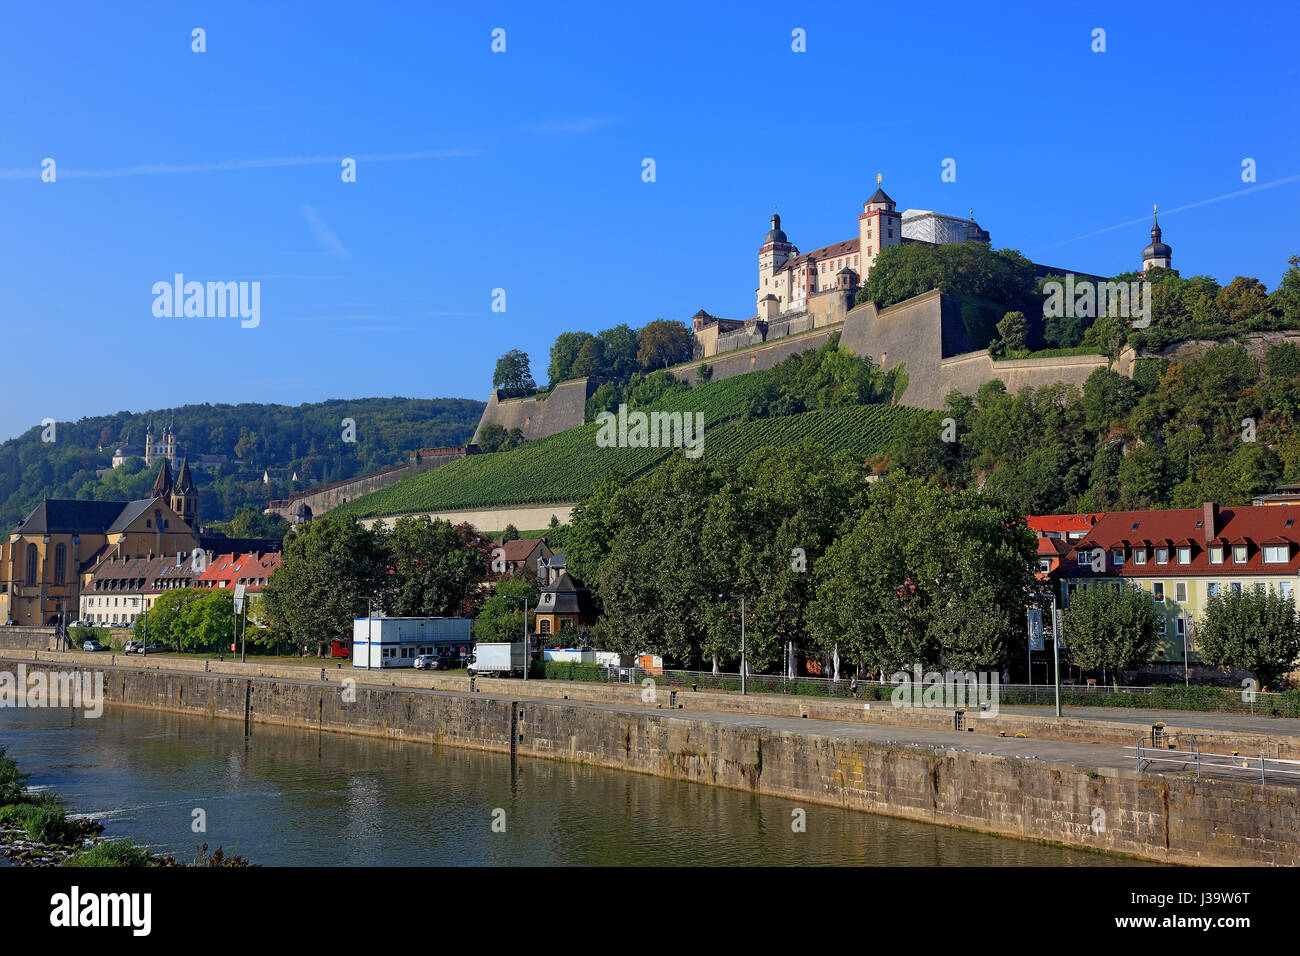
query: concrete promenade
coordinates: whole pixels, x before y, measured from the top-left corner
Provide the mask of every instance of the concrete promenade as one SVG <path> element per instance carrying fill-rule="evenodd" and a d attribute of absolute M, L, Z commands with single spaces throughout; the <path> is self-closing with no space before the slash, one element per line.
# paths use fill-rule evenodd
<path fill-rule="evenodd" d="M 1249 715 L 1100 707 L 1065 707 L 1059 722 L 1049 706 L 1004 706 L 999 716 L 1022 718 L 1000 733 L 1001 720 L 968 716 L 968 730 L 955 731 L 951 710 L 899 709 L 877 700 L 868 707 L 857 701 L 764 694 L 677 693 L 678 709 L 667 709 L 668 692 L 657 691 L 654 704 L 643 702 L 641 686 L 546 680 L 478 679 L 475 696 L 487 701 L 547 703 L 560 699 L 577 708 L 610 714 L 653 713 L 690 718 L 742 730 L 789 734 L 812 734 L 882 746 L 919 746 L 934 750 L 1071 764 L 1084 770 L 1139 770 L 1134 746 L 1157 720 L 1165 723 L 1168 734 L 1177 735 L 1179 750 L 1194 734 L 1204 751 L 1259 756 L 1258 740 L 1281 746 L 1281 757 L 1300 760 L 1300 720 Z M 297 685 L 338 684 L 343 681 L 385 685 L 421 695 L 457 697 L 471 693 L 468 677 L 403 669 L 372 671 L 303 662 L 260 668 L 280 681 Z M 80 666 L 151 671 L 183 678 L 210 662 L 211 672 L 253 675 L 259 662 L 199 661 L 194 659 L 55 652 L 33 654 L 0 653 L 0 671 L 21 658 L 55 662 L 72 659 Z M 1258 762 L 1251 768 L 1201 768 L 1204 776 L 1259 780 Z M 1141 773 L 1195 773 L 1195 765 L 1145 761 Z M 1300 775 L 1272 774 L 1267 782 L 1300 787 Z M 796 716 L 814 707 L 819 713 Z"/>

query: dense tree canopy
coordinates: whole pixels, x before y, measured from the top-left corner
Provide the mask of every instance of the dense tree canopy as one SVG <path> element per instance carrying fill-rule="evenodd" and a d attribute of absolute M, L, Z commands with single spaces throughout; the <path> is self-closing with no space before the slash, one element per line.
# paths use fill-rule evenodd
<path fill-rule="evenodd" d="M 57 424 L 54 442 L 42 442 L 40 426 L 0 445 L 0 526 L 10 531 L 44 496 L 88 500 L 128 500 L 148 496 L 158 466 L 146 469 L 141 459 L 133 459 L 99 477 L 96 469 L 109 468 L 114 450 L 127 442 L 143 446 L 146 427 L 152 417 L 156 436 L 163 421 L 173 421 L 179 449 L 189 456 L 199 495 L 199 516 L 204 525 L 231 520 L 241 507 L 254 506 L 260 513 L 267 501 L 316 485 L 345 479 L 405 460 L 410 451 L 420 448 L 463 445 L 472 435 L 484 407 L 482 402 L 460 399 L 383 399 L 334 400 L 296 406 L 251 403 L 187 405 L 162 413 L 120 413 Z M 231 460 L 213 471 L 197 466 L 198 455 L 225 455 Z M 286 477 L 268 484 L 262 481 L 268 468 L 281 469 Z M 347 441 L 345 418 L 355 423 Z M 290 480 L 295 471 L 301 477 L 297 483 Z"/>
<path fill-rule="evenodd" d="M 1253 495 L 1272 490 L 1280 481 L 1300 481 L 1300 433 L 1293 427 L 1300 404 L 1300 370 L 1291 359 L 1291 345 L 1273 345 L 1266 354 L 1267 375 L 1241 345 L 1222 345 L 1185 359 L 1146 360 L 1132 378 L 1104 368 L 1094 371 L 1081 390 L 1060 384 L 1010 394 L 999 380 L 987 383 L 973 397 L 952 393 L 944 410 L 919 417 L 895 443 L 888 460 L 892 468 L 954 487 L 982 488 L 1005 495 L 1026 514 L 1197 506 L 1210 499 L 1226 505 L 1248 503 Z"/>

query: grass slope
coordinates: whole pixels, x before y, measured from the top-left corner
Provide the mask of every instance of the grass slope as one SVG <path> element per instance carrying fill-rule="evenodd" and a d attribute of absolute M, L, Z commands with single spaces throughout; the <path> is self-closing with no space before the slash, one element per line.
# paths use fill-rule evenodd
<path fill-rule="evenodd" d="M 525 444 L 508 452 L 470 456 L 343 504 L 336 511 L 368 517 L 430 511 L 579 501 L 588 495 L 597 479 L 614 472 L 630 480 L 648 472 L 674 452 L 668 448 L 601 448 L 596 445 L 597 424 L 592 423 Z M 737 459 L 765 445 L 787 445 L 810 439 L 832 449 L 847 449 L 863 457 L 883 451 L 897 429 L 917 413 L 909 407 L 881 405 L 828 410 L 749 422 L 737 421 L 750 395 L 766 380 L 766 372 L 756 372 L 693 388 L 690 392 L 666 397 L 645 410 L 703 412 L 706 429 L 703 458 L 710 460 Z"/>

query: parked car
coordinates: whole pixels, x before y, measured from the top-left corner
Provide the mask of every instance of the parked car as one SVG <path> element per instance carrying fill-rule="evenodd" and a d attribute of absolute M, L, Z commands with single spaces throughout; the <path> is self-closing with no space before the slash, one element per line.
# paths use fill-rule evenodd
<path fill-rule="evenodd" d="M 141 654 L 161 652 L 167 649 L 165 646 L 160 644 L 151 644 L 146 646 L 141 642 L 136 642 L 136 646 L 133 652 Z"/>
<path fill-rule="evenodd" d="M 105 649 L 103 645 L 96 639 L 89 639 L 84 642 L 82 646 L 82 651 L 94 652 L 101 651 Z"/>
<path fill-rule="evenodd" d="M 419 655 L 414 659 L 413 664 L 414 668 L 423 670 L 426 669 L 436 669 L 436 658 L 431 655 Z"/>
<path fill-rule="evenodd" d="M 432 669 L 445 671 L 457 669 L 464 666 L 459 656 L 451 653 L 445 653 L 437 656 L 432 663 Z"/>

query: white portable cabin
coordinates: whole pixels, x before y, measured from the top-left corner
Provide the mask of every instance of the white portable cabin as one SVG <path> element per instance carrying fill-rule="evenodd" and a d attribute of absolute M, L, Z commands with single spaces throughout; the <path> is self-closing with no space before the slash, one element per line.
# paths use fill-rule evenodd
<path fill-rule="evenodd" d="M 427 618 L 400 617 L 354 619 L 353 646 L 353 667 L 372 669 L 412 667 L 416 656 L 446 653 L 467 654 L 472 646 L 470 635 L 471 619 L 459 617 Z"/>

